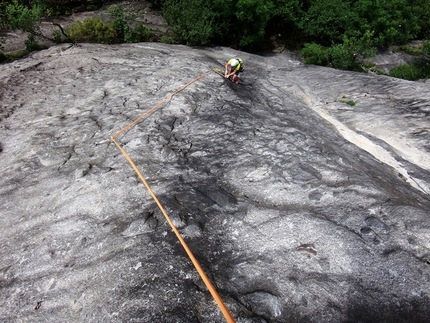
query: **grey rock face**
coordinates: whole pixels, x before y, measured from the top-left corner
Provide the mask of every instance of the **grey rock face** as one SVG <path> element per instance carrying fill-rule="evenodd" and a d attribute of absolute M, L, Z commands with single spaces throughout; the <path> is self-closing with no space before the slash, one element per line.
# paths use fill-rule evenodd
<path fill-rule="evenodd" d="M 429 117 L 430 87 L 426 84 L 304 65 L 292 55 L 258 56 L 223 48 L 199 49 L 168 45 L 148 43 L 116 46 L 84 45 L 67 49 L 57 46 L 1 67 L 0 156 L 1 163 L 0 192 L 1 217 L 0 230 L 0 322 L 225 322 L 222 315 L 154 201 L 117 147 L 107 139 L 178 89 L 200 75 L 222 65 L 231 57 L 239 54 L 246 63 L 240 86 L 212 73 L 183 90 L 116 139 L 137 165 L 238 322 L 428 322 L 430 318 L 430 188 Z"/>

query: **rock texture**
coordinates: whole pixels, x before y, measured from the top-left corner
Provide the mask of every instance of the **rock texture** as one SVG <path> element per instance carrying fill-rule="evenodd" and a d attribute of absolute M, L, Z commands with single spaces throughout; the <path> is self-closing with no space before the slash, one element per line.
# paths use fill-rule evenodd
<path fill-rule="evenodd" d="M 145 177 L 238 322 L 428 322 L 430 318 L 430 104 L 430 88 L 428 84 L 304 65 L 293 54 L 259 56 L 222 48 L 199 49 L 152 43 L 113 46 L 83 45 L 78 47 L 56 46 L 1 67 L 0 175 L 0 322 L 225 322 L 223 317 L 152 198 L 116 146 L 108 138 L 194 78 L 224 64 L 231 56 L 240 55 L 246 62 L 241 84 L 237 86 L 213 73 L 192 84 L 117 138 Z"/>

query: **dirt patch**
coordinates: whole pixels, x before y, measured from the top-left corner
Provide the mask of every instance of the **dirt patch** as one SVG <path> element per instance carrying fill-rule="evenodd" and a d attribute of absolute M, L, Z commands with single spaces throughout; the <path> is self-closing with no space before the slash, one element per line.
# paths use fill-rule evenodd
<path fill-rule="evenodd" d="M 97 16 L 104 22 L 110 22 L 111 16 L 107 9 L 121 4 L 126 9 L 126 13 L 133 21 L 132 26 L 142 24 L 152 29 L 154 34 L 154 41 L 159 41 L 168 30 L 167 25 L 159 10 L 155 10 L 151 8 L 151 3 L 146 1 L 122 1 L 110 4 L 104 6 L 100 9 L 92 11 L 80 12 L 67 16 L 62 16 L 50 17 L 42 21 L 41 28 L 42 34 L 52 39 L 52 32 L 55 30 L 59 31 L 59 28 L 52 23 L 60 24 L 64 29 L 78 21 L 82 21 L 89 18 Z M 25 42 L 28 38 L 28 33 L 16 30 L 17 31 L 4 31 L 0 32 L 0 37 L 5 39 L 4 48 L 3 52 L 8 53 L 25 49 Z M 43 45 L 48 47 L 55 44 L 45 39 L 41 38 L 37 41 Z"/>

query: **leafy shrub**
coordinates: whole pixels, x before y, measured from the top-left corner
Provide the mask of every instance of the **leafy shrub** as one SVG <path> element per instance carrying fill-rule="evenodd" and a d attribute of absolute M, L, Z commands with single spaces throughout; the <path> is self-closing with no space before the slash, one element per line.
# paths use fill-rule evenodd
<path fill-rule="evenodd" d="M 305 59 L 305 63 L 310 64 L 325 66 L 329 65 L 329 53 L 327 48 L 321 45 L 314 43 L 306 43 L 303 48 L 300 52 L 300 53 L 304 58 Z"/>
<path fill-rule="evenodd" d="M 345 44 L 338 44 L 332 46 L 328 49 L 328 53 L 330 58 L 330 66 L 335 68 L 347 70 L 348 69 L 353 69 L 356 65 L 357 56 L 352 48 Z"/>
<path fill-rule="evenodd" d="M 167 44 L 174 44 L 173 38 L 170 36 L 164 36 L 161 38 L 161 42 Z"/>
<path fill-rule="evenodd" d="M 414 81 L 419 79 L 430 78 L 430 64 L 427 60 L 423 62 L 415 62 L 410 64 L 406 64 L 395 67 L 390 71 L 389 75 L 393 77 Z"/>
<path fill-rule="evenodd" d="M 411 55 L 415 56 L 419 56 L 423 54 L 423 47 L 421 46 L 412 46 L 404 45 L 392 51 L 395 52 L 402 52 Z"/>
<path fill-rule="evenodd" d="M 6 5 L 6 18 L 8 22 L 9 27 L 12 31 L 17 29 L 34 34 L 40 32 L 40 23 L 43 11 L 43 7 L 37 4 L 37 3 L 31 7 L 27 7 L 19 2 L 18 0 L 13 0 L 12 4 Z"/>
<path fill-rule="evenodd" d="M 350 19 L 349 17 L 350 11 L 350 6 L 348 1 L 338 0 L 316 0 L 311 2 L 312 3 L 300 23 L 301 28 L 306 36 L 314 40 L 318 43 L 329 47 L 332 43 L 340 43 L 344 34 L 348 27 Z"/>
<path fill-rule="evenodd" d="M 302 43 L 306 42 L 319 44 L 326 47 L 338 45 L 343 45 L 333 49 L 333 56 L 341 56 L 340 61 L 345 62 L 345 52 L 341 53 L 348 46 L 344 44 L 344 38 L 359 38 L 368 31 L 373 34 L 369 47 L 380 46 L 384 47 L 396 43 L 402 43 L 416 38 L 419 34 L 430 34 L 430 0 L 424 0 L 353 0 L 315 0 L 311 1 L 293 0 L 167 0 L 152 0 L 163 7 L 163 14 L 172 30 L 174 41 L 191 45 L 228 44 L 247 50 L 257 50 L 267 48 L 271 39 L 282 39 L 287 43 L 292 40 Z M 344 62 L 339 65 L 350 65 Z"/>
<path fill-rule="evenodd" d="M 24 42 L 26 47 L 26 49 L 29 53 L 30 52 L 42 49 L 42 48 L 36 40 L 36 38 L 33 34 L 29 34 L 28 37 L 28 39 Z"/>
<path fill-rule="evenodd" d="M 359 0 L 354 2 L 353 10 L 359 18 L 358 23 L 355 28 L 362 31 L 366 29 L 374 31 L 375 36 L 373 45 L 385 47 L 395 43 L 403 43 L 416 37 L 420 31 L 422 23 L 420 17 L 424 11 L 422 5 L 426 3 L 428 8 L 428 0 L 418 0 L 414 1 L 406 0 L 381 0 L 377 1 L 371 0 Z"/>
<path fill-rule="evenodd" d="M 130 28 L 129 27 L 128 31 L 125 36 L 125 42 L 129 43 L 144 42 L 151 41 L 152 39 L 152 29 L 147 27 L 143 25 L 139 25 L 132 29 Z"/>
<path fill-rule="evenodd" d="M 63 42 L 63 37 L 61 33 L 57 30 L 55 30 L 52 32 L 52 36 L 54 40 L 56 43 L 60 43 Z"/>
<path fill-rule="evenodd" d="M 222 42 L 235 31 L 230 28 L 231 14 L 231 9 L 229 4 L 222 0 L 214 0 L 210 1 L 204 0 L 184 0 L 180 1 L 174 0 L 165 0 L 162 9 L 163 15 L 172 30 L 172 37 L 175 42 L 184 43 L 188 45 L 209 45 L 215 42 Z"/>
<path fill-rule="evenodd" d="M 342 44 L 334 45 L 329 49 L 331 65 L 336 68 L 347 70 L 355 70 L 360 71 L 362 70 L 361 66 L 363 65 L 363 59 L 366 58 L 375 56 L 376 52 L 376 48 L 371 47 L 371 44 L 373 33 L 366 31 L 362 36 L 358 38 L 353 36 L 349 37 L 344 36 Z"/>
<path fill-rule="evenodd" d="M 122 5 L 118 5 L 108 10 L 113 18 L 112 22 L 112 26 L 114 29 L 116 33 L 116 37 L 121 40 L 124 41 L 125 39 L 128 35 L 130 31 L 128 30 L 130 29 L 127 22 L 125 15 L 124 8 Z"/>
<path fill-rule="evenodd" d="M 76 42 L 94 42 L 98 43 L 111 44 L 115 37 L 115 30 L 112 24 L 107 24 L 102 22 L 99 17 L 94 17 L 83 20 L 83 22 L 79 21 L 72 25 L 68 29 L 68 34 L 71 39 Z"/>
<path fill-rule="evenodd" d="M 265 40 L 266 31 L 266 27 L 271 17 L 271 14 L 273 10 L 273 4 L 271 1 L 263 0 L 238 0 L 236 3 L 236 9 L 234 12 L 238 23 L 235 24 L 240 32 L 237 33 L 239 42 L 239 46 L 247 48 L 255 48 Z"/>
<path fill-rule="evenodd" d="M 423 42 L 423 46 L 422 51 L 423 49 L 423 54 L 427 56 L 426 58 L 429 60 L 430 60 L 430 40 L 428 40 Z"/>
<path fill-rule="evenodd" d="M 422 72 L 415 64 L 405 64 L 393 68 L 390 72 L 389 75 L 393 77 L 409 80 L 416 80 L 421 78 Z"/>
<path fill-rule="evenodd" d="M 368 47 L 373 33 L 367 32 L 361 38 L 351 37 L 349 38 L 344 35 L 343 44 L 335 44 L 330 47 L 325 47 L 321 45 L 313 43 L 311 44 L 305 44 L 303 49 L 300 52 L 304 58 L 306 63 L 332 67 L 340 69 L 361 71 L 364 58 L 375 56 L 376 48 Z"/>

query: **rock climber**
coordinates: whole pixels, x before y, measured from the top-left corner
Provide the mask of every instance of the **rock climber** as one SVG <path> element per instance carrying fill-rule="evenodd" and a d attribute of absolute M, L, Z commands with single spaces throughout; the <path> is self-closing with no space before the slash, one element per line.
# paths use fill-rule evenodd
<path fill-rule="evenodd" d="M 240 58 L 231 58 L 225 65 L 225 77 L 227 78 L 231 78 L 231 80 L 237 84 L 239 83 L 240 78 L 238 77 L 239 73 L 243 71 L 243 60 Z"/>

